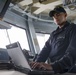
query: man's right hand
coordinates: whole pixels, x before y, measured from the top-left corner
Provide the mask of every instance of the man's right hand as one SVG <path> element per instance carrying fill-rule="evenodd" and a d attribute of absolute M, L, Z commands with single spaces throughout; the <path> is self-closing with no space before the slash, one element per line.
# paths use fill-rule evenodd
<path fill-rule="evenodd" d="M 30 65 L 32 69 L 39 69 L 40 63 L 36 62 L 31 62 Z"/>

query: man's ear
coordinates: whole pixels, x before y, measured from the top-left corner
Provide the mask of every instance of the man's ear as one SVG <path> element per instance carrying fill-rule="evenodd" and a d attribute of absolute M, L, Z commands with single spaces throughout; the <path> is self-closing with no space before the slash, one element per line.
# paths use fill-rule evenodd
<path fill-rule="evenodd" d="M 67 17 L 67 13 L 65 13 L 65 17 Z"/>

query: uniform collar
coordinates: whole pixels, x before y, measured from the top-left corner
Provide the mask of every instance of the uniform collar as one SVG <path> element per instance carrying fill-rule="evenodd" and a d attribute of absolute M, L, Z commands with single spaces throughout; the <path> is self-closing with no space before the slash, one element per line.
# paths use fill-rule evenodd
<path fill-rule="evenodd" d="M 61 28 L 58 27 L 57 30 L 60 29 L 65 29 L 68 25 L 69 27 L 70 23 L 66 21 L 64 26 Z"/>

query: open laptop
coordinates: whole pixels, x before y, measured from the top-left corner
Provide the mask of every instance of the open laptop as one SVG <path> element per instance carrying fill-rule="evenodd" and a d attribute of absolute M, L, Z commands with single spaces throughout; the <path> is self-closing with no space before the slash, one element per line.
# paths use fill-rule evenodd
<path fill-rule="evenodd" d="M 16 42 L 8 45 L 6 45 L 7 51 L 8 53 L 15 65 L 20 66 L 27 68 L 29 68 L 31 71 L 31 67 L 29 65 L 27 60 L 22 51 L 22 49 L 19 43 L 20 42 Z"/>
<path fill-rule="evenodd" d="M 29 73 L 31 74 L 29 75 L 37 74 L 35 75 L 39 74 L 37 75 L 44 75 L 42 74 L 46 75 L 50 75 L 54 73 L 50 71 L 42 71 L 32 70 L 27 60 L 22 51 L 22 49 L 19 43 L 20 42 L 16 42 L 11 44 L 10 44 L 6 46 L 9 56 L 11 57 L 13 62 L 14 62 L 15 65 L 20 66 L 22 66 L 20 68 L 24 71 L 28 71 L 24 73 L 30 74 Z M 22 69 L 22 67 L 23 67 L 23 68 Z"/>

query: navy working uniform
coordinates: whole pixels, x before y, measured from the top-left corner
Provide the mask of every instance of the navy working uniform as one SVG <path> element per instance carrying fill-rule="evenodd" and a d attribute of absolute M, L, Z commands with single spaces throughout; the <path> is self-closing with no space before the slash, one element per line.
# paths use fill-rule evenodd
<path fill-rule="evenodd" d="M 53 69 L 55 72 L 56 73 L 61 73 L 70 71 L 75 65 L 76 61 L 76 25 L 74 24 L 70 24 L 70 23 L 66 21 L 65 25 L 61 28 L 58 27 L 55 31 L 53 31 L 48 40 L 45 44 L 45 45 L 42 50 L 38 56 L 36 60 L 38 62 L 45 62 L 47 59 L 49 57 L 51 61 L 51 66 L 52 64 Z M 72 70 L 75 71 L 76 71 L 76 69 Z"/>

